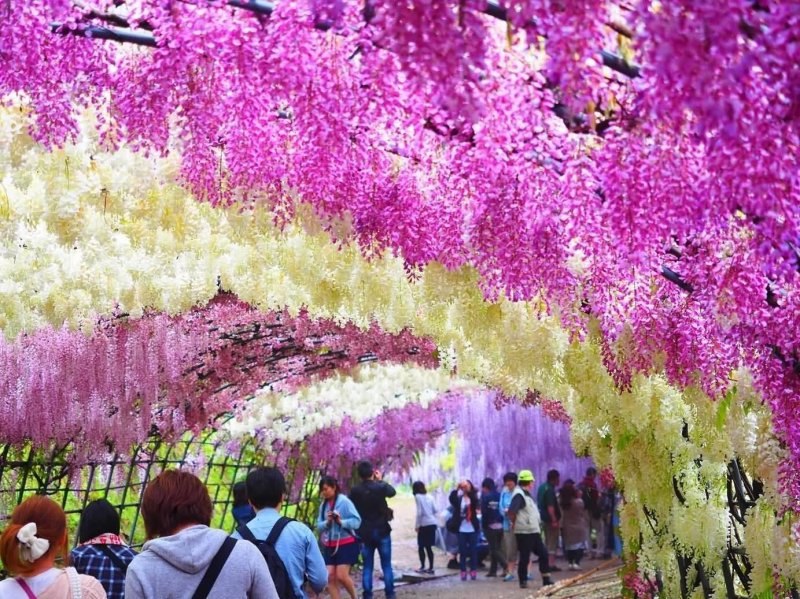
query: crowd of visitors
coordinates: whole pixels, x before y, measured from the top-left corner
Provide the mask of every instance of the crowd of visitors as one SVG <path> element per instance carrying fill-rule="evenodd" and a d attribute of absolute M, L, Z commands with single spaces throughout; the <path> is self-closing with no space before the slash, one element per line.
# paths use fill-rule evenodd
<path fill-rule="evenodd" d="M 444 547 L 455 557 L 450 563 L 461 571 L 461 580 L 477 578 L 474 556 L 477 550 L 477 562 L 489 558 L 487 577 L 503 576 L 504 581 L 518 580 L 521 587 L 526 589 L 530 576 L 528 570 L 532 556 L 536 556 L 543 585 L 551 584 L 550 573 L 562 570 L 556 564 L 556 554 L 562 549 L 570 570 L 580 570 L 583 557 L 589 551 L 592 558 L 609 558 L 614 550 L 612 519 L 618 501 L 615 488 L 601 490 L 597 483 L 597 470 L 589 467 L 579 485 L 569 478 L 561 486 L 560 473 L 556 470 L 549 471 L 545 481 L 534 491 L 534 476 L 530 470 L 506 473 L 503 477 L 503 487 L 499 492 L 493 479 L 487 478 L 482 481 L 477 520 L 480 524 L 471 524 L 475 516 L 469 508 L 476 504 L 474 485 L 468 480 L 462 481 L 450 495 L 446 515 Z M 423 556 L 420 549 L 421 569 L 417 572 L 425 572 Z M 417 481 L 415 488 L 424 489 L 424 485 Z M 422 509 L 418 498 L 418 519 Z"/>
<path fill-rule="evenodd" d="M 335 478 L 324 476 L 320 482 L 320 504 L 316 520 L 317 537 L 308 526 L 281 514 L 287 490 L 283 474 L 275 468 L 257 468 L 233 488 L 234 534 L 211 528 L 212 505 L 208 489 L 190 472 L 167 470 L 147 483 L 140 507 L 147 538 L 139 555 L 121 538 L 119 512 L 107 500 L 92 501 L 83 511 L 77 532 L 78 544 L 70 552 L 64 509 L 47 497 L 34 496 L 16 507 L 0 540 L 0 560 L 13 577 L 0 581 L 0 599 L 153 599 L 164 597 L 195 599 L 249 598 L 260 599 L 308 599 L 326 591 L 332 599 L 358 597 L 350 568 L 362 559 L 362 599 L 373 599 L 374 556 L 378 550 L 386 599 L 395 598 L 391 537 L 393 513 L 387 502 L 397 492 L 368 461 L 357 465 L 359 481 L 346 496 Z M 589 468 L 579 484 L 567 479 L 561 486 L 558 470 L 548 472 L 546 481 L 534 492 L 534 476 L 530 470 L 505 473 L 500 491 L 492 478 L 483 479 L 480 490 L 469 480 L 462 480 L 448 497 L 447 520 L 441 532 L 435 503 L 420 480 L 413 484 L 420 567 L 416 573 L 434 573 L 434 547 L 442 531 L 457 543 L 453 550 L 462 580 L 476 580 L 479 560 L 489 557 L 488 577 L 502 576 L 507 581 L 518 580 L 521 588 L 528 587 L 531 556 L 536 555 L 543 586 L 552 584 L 550 573 L 557 570 L 555 552 L 562 547 L 571 570 L 579 570 L 586 551 L 602 557 L 611 555 L 611 516 L 617 499 L 614 489 L 599 489 L 596 469 Z"/>

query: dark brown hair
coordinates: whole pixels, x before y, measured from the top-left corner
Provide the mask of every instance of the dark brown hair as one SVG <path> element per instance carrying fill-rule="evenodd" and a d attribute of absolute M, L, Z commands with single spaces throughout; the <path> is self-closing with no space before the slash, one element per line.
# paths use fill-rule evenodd
<path fill-rule="evenodd" d="M 574 500 L 579 496 L 573 480 L 568 479 L 561 488 L 559 495 L 559 503 L 563 509 L 570 509 Z"/>
<path fill-rule="evenodd" d="M 212 514 L 212 504 L 207 490 L 199 478 L 189 472 L 174 470 L 165 470 L 148 484 L 142 497 L 141 510 L 145 525 L 146 534 L 149 539 L 174 534 L 178 528 L 188 525 L 199 524 L 209 526 Z"/>
<path fill-rule="evenodd" d="M 37 528 L 36 537 L 49 540 L 50 546 L 48 550 L 40 559 L 44 559 L 53 555 L 62 559 L 66 564 L 67 554 L 67 539 L 66 518 L 63 509 L 55 502 L 47 497 L 39 496 L 32 496 L 16 507 L 13 512 L 9 524 L 0 537 L 0 557 L 7 571 L 13 575 L 26 576 L 37 567 L 37 562 L 27 562 L 22 560 L 20 554 L 20 544 L 17 538 L 17 534 L 24 525 L 33 522 Z"/>

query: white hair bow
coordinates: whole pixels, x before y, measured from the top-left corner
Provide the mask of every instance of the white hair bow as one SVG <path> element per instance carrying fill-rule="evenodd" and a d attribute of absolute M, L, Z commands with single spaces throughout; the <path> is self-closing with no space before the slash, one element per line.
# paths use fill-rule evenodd
<path fill-rule="evenodd" d="M 17 538 L 20 544 L 19 550 L 22 561 L 32 563 L 44 555 L 48 550 L 50 546 L 50 542 L 46 539 L 36 537 L 37 530 L 37 526 L 35 522 L 30 522 L 22 527 L 17 534 Z"/>

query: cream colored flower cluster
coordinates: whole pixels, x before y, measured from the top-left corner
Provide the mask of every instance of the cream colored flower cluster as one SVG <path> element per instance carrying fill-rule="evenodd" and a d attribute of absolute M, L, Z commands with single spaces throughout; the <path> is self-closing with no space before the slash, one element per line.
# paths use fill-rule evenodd
<path fill-rule="evenodd" d="M 721 563 L 730 543 L 746 551 L 754 569 L 752 596 L 773 588 L 773 572 L 790 581 L 800 580 L 800 552 L 789 548 L 797 547 L 796 520 L 791 513 L 780 518 L 782 499 L 778 489 L 778 466 L 784 455 L 770 425 L 771 413 L 752 390 L 747 372 L 733 373 L 730 392 L 715 402 L 693 387 L 682 392 L 669 385 L 662 376 L 635 374 L 628 390 L 620 392 L 603 366 L 599 346 L 592 339 L 572 345 L 565 358 L 566 378 L 575 391 L 564 403 L 572 421 L 573 442 L 577 451 L 585 450 L 600 464 L 610 464 L 623 487 L 626 502 L 623 509 L 622 530 L 624 541 L 636 551 L 640 571 L 653 575 L 660 571 L 665 584 L 665 597 L 681 596 L 675 550 L 704 564 L 716 597 L 727 596 Z M 737 457 L 747 477 L 762 480 L 765 494 L 749 512 L 745 527 L 738 530 L 744 537 L 742 544 L 735 537 L 728 509 L 727 464 Z"/>
<path fill-rule="evenodd" d="M 47 325 L 91 328 L 97 316 L 120 310 L 137 315 L 147 308 L 174 314 L 208 301 L 217 291 L 217 277 L 222 288 L 261 309 L 308 309 L 312 315 L 365 326 L 375 321 L 388 332 L 410 327 L 417 335 L 434 337 L 438 345 L 457 356 L 459 373 L 519 395 L 532 387 L 551 397 L 563 396 L 568 389 L 559 376 L 561 357 L 568 347 L 568 337 L 553 317 L 544 317 L 542 305 L 504 301 L 486 303 L 478 287 L 476 272 L 466 268 L 453 273 L 436 264 L 425 269 L 418 278 L 410 281 L 399 259 L 389 256 L 367 262 L 355 246 L 337 247 L 311 218 L 299 218 L 279 231 L 266 211 L 219 210 L 195 201 L 175 183 L 175 164 L 167 160 L 151 160 L 124 149 L 109 154 L 89 135 L 62 150 L 47 152 L 28 139 L 20 116 L 10 111 L 0 111 L 0 145 L 12 150 L 0 158 L 3 174 L 0 202 L 0 324 L 6 338 Z"/>
<path fill-rule="evenodd" d="M 252 398 L 241 415 L 227 424 L 226 428 L 234 439 L 254 434 L 263 442 L 268 444 L 274 441 L 299 442 L 321 429 L 338 426 L 347 418 L 355 424 L 375 418 L 384 411 L 398 409 L 414 403 L 426 407 L 442 393 L 448 391 L 464 392 L 475 387 L 474 383 L 457 379 L 442 369 L 428 369 L 411 365 L 389 364 L 364 364 L 351 372 L 323 379 L 290 394 L 272 393 L 266 390 Z"/>

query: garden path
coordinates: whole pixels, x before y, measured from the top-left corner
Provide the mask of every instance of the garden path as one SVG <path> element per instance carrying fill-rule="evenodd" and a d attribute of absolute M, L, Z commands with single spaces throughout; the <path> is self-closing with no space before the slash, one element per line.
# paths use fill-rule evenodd
<path fill-rule="evenodd" d="M 552 575 L 557 584 L 544 591 L 541 586 L 541 579 L 534 565 L 535 577 L 528 589 L 520 589 L 516 582 L 504 582 L 500 579 L 485 578 L 486 569 L 479 572 L 478 580 L 463 582 L 458 578 L 458 571 L 446 569 L 447 559 L 442 551 L 436 550 L 436 575 L 423 582 L 413 571 L 418 565 L 416 538 L 414 531 L 414 500 L 410 495 L 400 495 L 390 502 L 396 515 L 393 524 L 393 565 L 396 578 L 403 581 L 397 587 L 397 599 L 526 599 L 536 597 L 551 597 L 555 599 L 620 599 L 620 579 L 617 573 L 620 566 L 620 561 L 584 560 L 582 572 L 566 571 L 566 563 L 560 558 L 557 564 L 564 569 Z M 377 580 L 374 588 L 379 589 L 383 586 Z"/>

